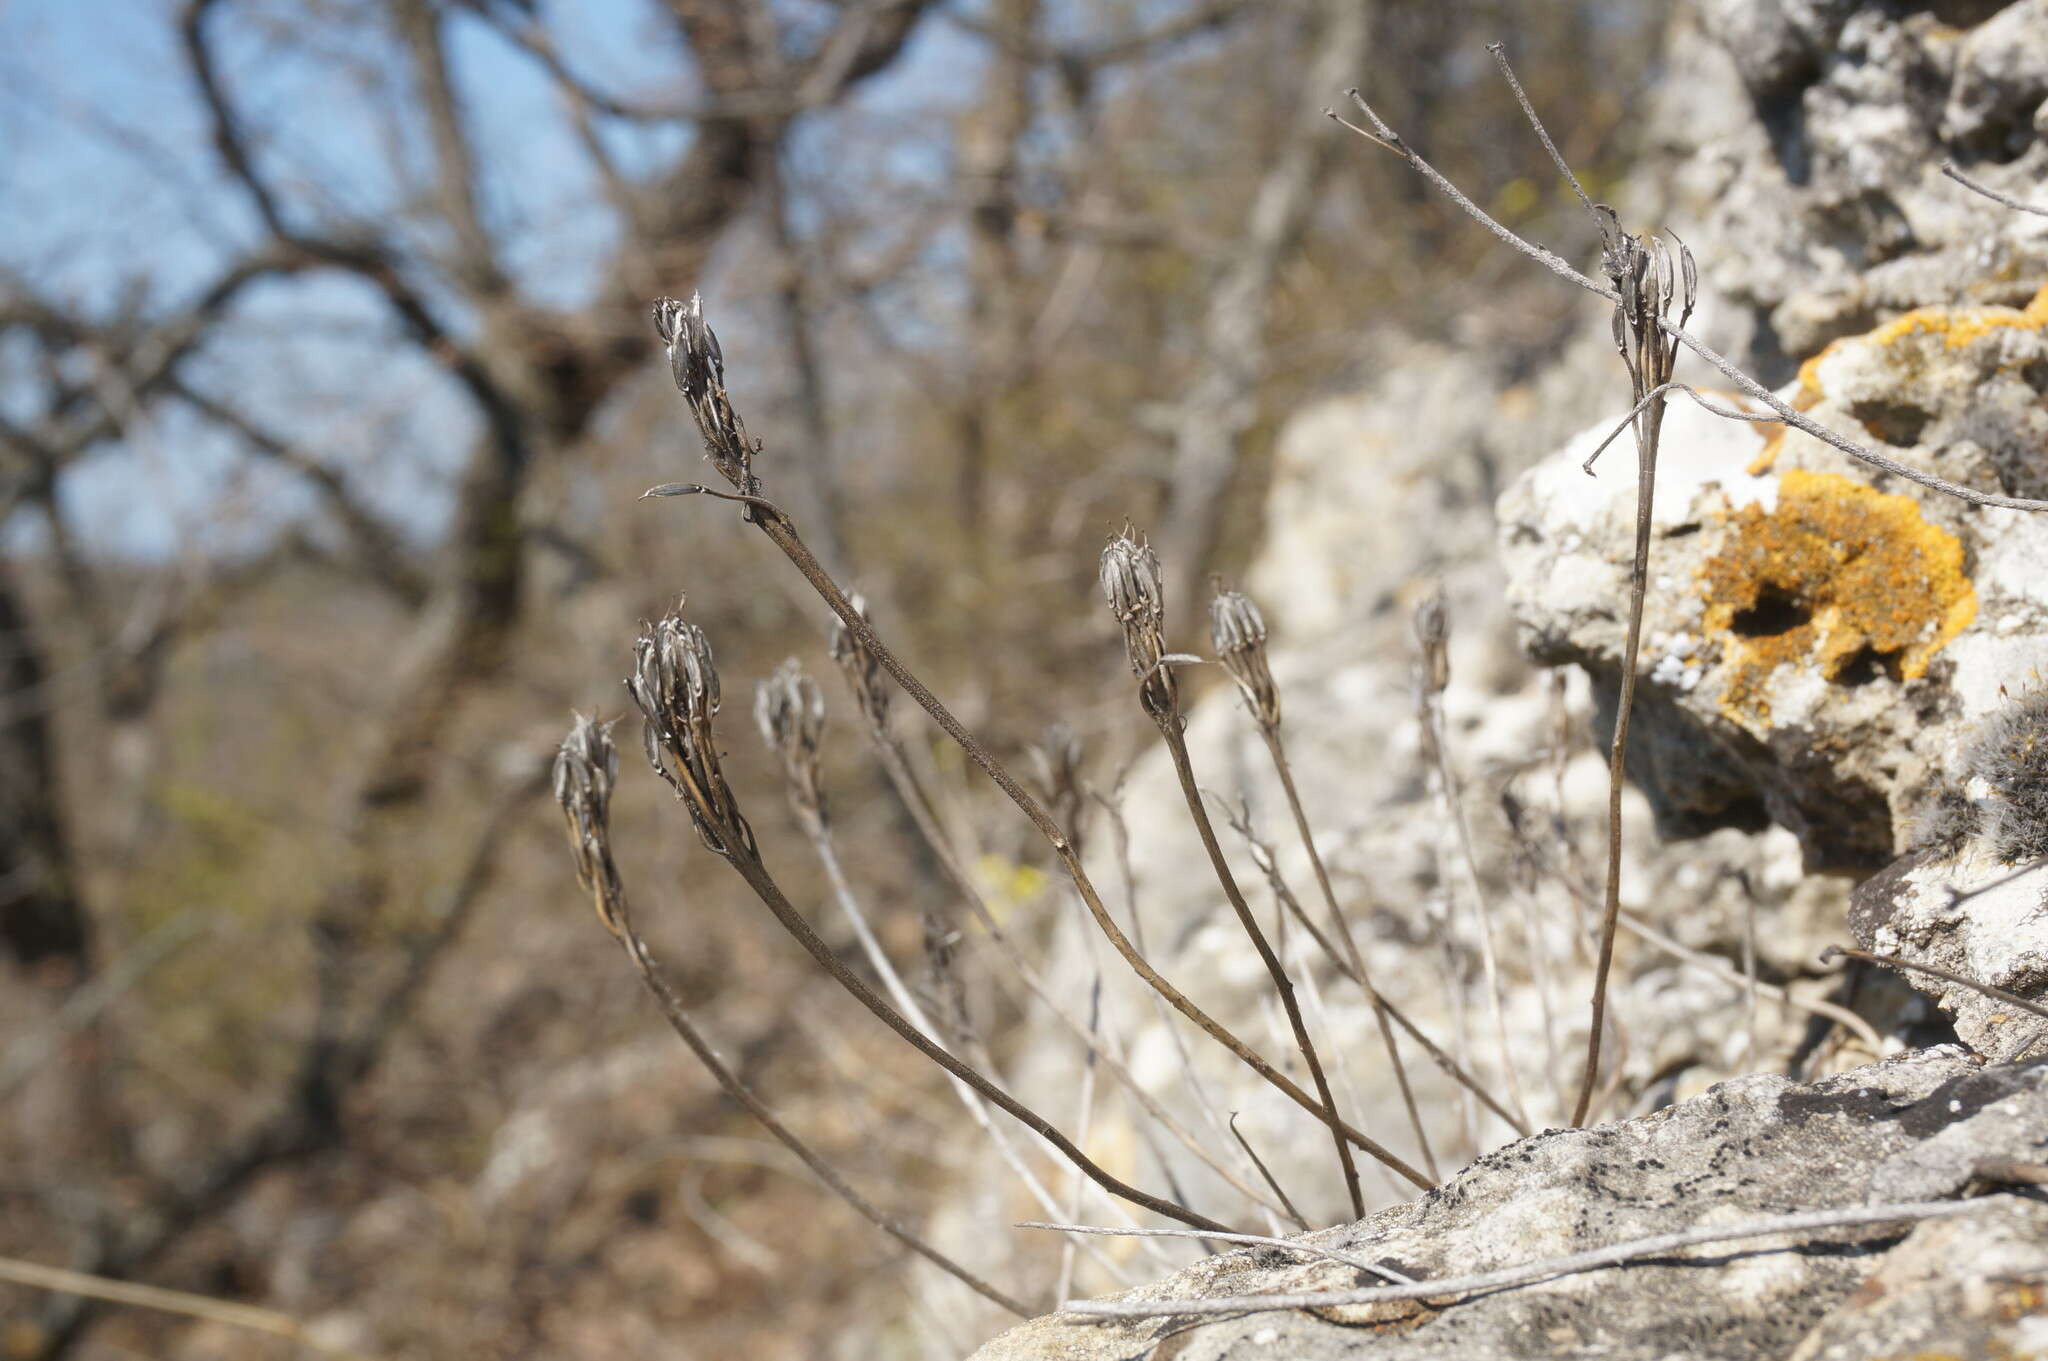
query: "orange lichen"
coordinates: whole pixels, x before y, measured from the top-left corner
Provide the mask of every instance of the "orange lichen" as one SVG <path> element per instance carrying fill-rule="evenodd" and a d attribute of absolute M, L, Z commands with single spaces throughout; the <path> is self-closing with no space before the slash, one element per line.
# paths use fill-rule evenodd
<path fill-rule="evenodd" d="M 2039 331 L 2048 325 L 2048 287 L 2043 287 L 2023 310 L 2004 306 L 1932 307 L 1911 310 L 1867 333 L 1835 340 L 1802 364 L 1799 373 L 1799 393 L 1793 405 L 1804 411 L 1820 403 L 1824 394 L 1818 376 L 1819 367 L 1839 346 L 1861 344 L 1888 346 L 1904 338 L 1924 334 L 1941 335 L 1950 349 L 1966 346 L 1999 329 Z"/>
<path fill-rule="evenodd" d="M 1911 497 L 1881 493 L 1840 475 L 1795 469 L 1781 475 L 1776 509 L 1768 513 L 1755 503 L 1729 513 L 1727 542 L 1699 571 L 1706 636 L 1721 643 L 1730 671 L 1721 704 L 1733 717 L 1769 722 L 1768 684 L 1772 671 L 1787 665 L 1812 667 L 1833 683 L 1857 684 L 1883 673 L 1899 681 L 1924 676 L 1932 657 L 1974 620 L 1977 603 L 1957 538 L 1925 520 Z"/>

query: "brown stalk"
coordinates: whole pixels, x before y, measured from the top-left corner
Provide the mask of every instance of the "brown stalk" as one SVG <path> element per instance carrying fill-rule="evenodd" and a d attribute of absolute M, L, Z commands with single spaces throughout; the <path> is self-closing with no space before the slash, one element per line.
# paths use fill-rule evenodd
<path fill-rule="evenodd" d="M 853 692 L 873 749 L 919 834 L 991 943 L 1037 1000 L 1085 1046 L 1092 1062 L 1098 1060 L 1144 1111 L 1235 1190 L 1260 1207 L 1276 1212 L 1280 1209 L 1219 1160 L 1211 1149 L 1168 1112 L 1103 1043 L 1098 1035 L 1057 1001 L 1042 976 L 993 916 L 933 810 L 930 798 L 888 728 L 886 691 L 879 689 L 879 668 L 871 672 L 865 646 L 842 628 L 834 632 L 832 653 Z M 865 601 L 853 596 L 854 609 L 866 618 Z"/>
<path fill-rule="evenodd" d="M 1284 1207 L 1289 1218 L 1305 1232 L 1310 1228 L 1308 1224 L 1247 1138 L 1237 1127 L 1238 1112 L 1232 1112 L 1228 1120 L 1229 1131 Z"/>
<path fill-rule="evenodd" d="M 1282 713 L 1279 691 L 1272 675 L 1266 649 L 1266 625 L 1256 603 L 1241 593 L 1225 589 L 1218 580 L 1210 611 L 1212 640 L 1219 659 L 1232 676 L 1262 736 L 1279 779 L 1301 843 L 1309 859 L 1330 920 L 1347 953 L 1356 977 L 1365 981 L 1369 976 L 1346 914 L 1340 909 L 1297 789 L 1281 733 Z M 1377 990 L 1366 981 L 1365 988 L 1425 1168 L 1433 1180 L 1442 1180 L 1385 1004 Z"/>
<path fill-rule="evenodd" d="M 1165 651 L 1163 582 L 1159 561 L 1147 543 L 1128 526 L 1106 544 L 1101 561 L 1101 579 L 1106 599 L 1124 634 L 1127 656 L 1137 681 L 1140 706 L 1154 722 L 1169 751 L 1186 806 L 1218 882 L 1265 967 L 1288 1020 L 1293 1039 L 1309 1071 L 1331 1131 L 1355 1216 L 1364 1217 L 1364 1202 L 1352 1153 L 1338 1125 L 1335 1100 L 1294 993 L 1293 983 L 1246 902 L 1216 836 L 1193 770 L 1172 666 L 1179 660 Z M 1421 1174 L 1376 1143 L 1366 1151 L 1419 1185 L 1426 1185 Z"/>
<path fill-rule="evenodd" d="M 695 1026 L 635 927 L 610 848 L 608 806 L 618 760 L 606 724 L 597 724 L 579 715 L 556 760 L 554 788 L 567 822 L 579 880 L 590 894 L 599 919 L 623 946 L 669 1024 L 725 1092 L 844 1201 L 881 1230 L 988 1299 L 1021 1318 L 1030 1318 L 1038 1311 L 985 1282 L 862 1197 L 822 1157 L 777 1118 L 769 1107 L 726 1065 Z"/>
<path fill-rule="evenodd" d="M 670 483 L 651 488 L 643 497 L 702 494 L 742 504 L 744 519 L 761 529 L 870 653 L 878 665 L 1003 792 L 1049 843 L 1095 921 L 1130 967 L 1181 1013 L 1297 1105 L 1321 1119 L 1334 1119 L 1330 1112 L 1251 1047 L 1192 1002 L 1144 959 L 1110 916 L 1067 834 L 1007 769 L 891 651 L 809 549 L 784 510 L 755 491 L 720 492 L 694 483 Z M 732 444 L 725 432 L 706 433 L 707 452 L 737 488 L 757 485 L 748 461 L 744 466 L 731 459 Z M 687 331 L 672 324 L 668 318 L 683 306 L 666 299 L 657 308 L 657 320 L 672 351 L 687 341 Z M 671 359 L 680 387 L 703 423 L 705 407 L 687 383 L 702 382 L 701 374 Z M 1347 1124 L 1340 1130 L 1355 1147 L 1370 1149 L 1378 1146 Z M 717 372 L 722 400 L 722 361 Z"/>
<path fill-rule="evenodd" d="M 1675 301 L 1680 307 L 1679 327 L 1689 320 L 1697 295 L 1696 270 L 1689 250 L 1680 242 L 1676 261 L 1661 239 L 1627 237 L 1611 226 L 1611 212 L 1601 219 L 1607 234 L 1606 271 L 1622 296 L 1614 315 L 1614 337 L 1641 410 L 1635 425 L 1638 477 L 1634 549 L 1631 565 L 1629 616 L 1609 768 L 1607 873 L 1592 1001 L 1586 1063 L 1571 1124 L 1584 1124 L 1595 1092 L 1605 1019 L 1607 990 L 1620 909 L 1619 896 L 1622 848 L 1622 804 L 1628 735 L 1638 677 L 1639 647 L 1647 588 L 1657 463 L 1666 398 L 1645 399 L 1648 392 L 1669 382 L 1677 347 L 1659 326 Z"/>
<path fill-rule="evenodd" d="M 1159 720 L 1156 725 L 1167 745 L 1190 814 L 1219 883 L 1267 971 L 1282 1004 L 1296 1044 L 1308 1068 L 1331 1130 L 1355 1216 L 1362 1219 L 1365 1209 L 1352 1152 L 1335 1115 L 1335 1104 L 1326 1075 L 1307 1030 L 1290 978 L 1258 924 L 1236 882 L 1216 836 L 1196 782 L 1187 746 L 1175 715 L 1175 721 Z M 1434 1183 L 1384 1147 L 1369 1141 L 1366 1151 L 1417 1185 L 1427 1189 Z"/>
<path fill-rule="evenodd" d="M 1502 45 L 1489 49 L 1547 154 L 1600 228 L 1603 242 L 1602 269 L 1611 286 L 1606 294 L 1614 304 L 1613 339 L 1630 377 L 1634 405 L 1630 416 L 1638 454 L 1638 485 L 1628 624 L 1614 732 L 1610 748 L 1607 879 L 1594 984 L 1587 1061 L 1571 1123 L 1583 1124 L 1593 1100 L 1604 1028 L 1606 993 L 1620 908 L 1621 808 L 1627 741 L 1637 678 L 1642 617 L 1646 597 L 1656 469 L 1664 413 L 1678 346 L 1682 342 L 1713 363 L 1720 358 L 1684 333 L 1697 299 L 1697 270 L 1688 247 L 1678 241 L 1675 260 L 1666 242 L 1652 236 L 1634 237 L 1622 232 L 1613 209 L 1593 204 L 1550 137 L 1507 60 Z M 1367 109 L 1382 137 L 1374 139 L 1401 153 L 1435 182 L 1437 178 Z M 1759 385 L 1717 363 L 1749 391 Z M 1677 322 L 1669 320 L 1674 302 L 1680 307 Z M 1773 396 L 1766 401 L 1775 410 L 1784 405 Z M 1844 450 L 1873 461 L 1854 447 Z"/>
<path fill-rule="evenodd" d="M 1855 959 L 1897 970 L 1918 973 L 1968 988 L 1985 996 L 2043 1018 L 2048 1018 L 2048 1007 L 2028 1000 L 2008 991 L 1938 966 L 1910 961 L 1896 956 L 1835 945 L 1831 945 L 1821 954 L 1822 962 L 1828 962 L 1837 956 Z"/>
<path fill-rule="evenodd" d="M 1501 1067 L 1505 1076 L 1509 1104 L 1526 1119 L 1526 1108 L 1506 1026 L 1504 993 L 1495 945 L 1495 927 L 1489 899 L 1483 885 L 1460 782 L 1450 754 L 1442 700 L 1450 679 L 1448 605 L 1440 586 L 1416 607 L 1413 623 L 1422 658 L 1416 686 L 1417 714 L 1425 760 L 1434 768 L 1439 807 L 1454 836 L 1477 920 L 1481 962 Z M 1455 905 L 1455 890 L 1446 882 L 1447 920 Z"/>
<path fill-rule="evenodd" d="M 701 632 L 673 612 L 643 634 L 636 647 L 636 669 L 628 688 L 645 716 L 645 749 L 651 765 L 683 800 L 706 847 L 727 861 L 782 925 L 846 991 L 914 1048 L 1051 1144 L 1075 1166 L 1110 1193 L 1166 1217 L 1204 1229 L 1220 1226 L 1186 1207 L 1133 1187 L 1102 1169 L 1056 1127 L 927 1036 L 857 976 L 822 939 L 785 896 L 760 857 L 751 830 L 719 766 L 712 720 L 718 710 L 718 683 L 709 648 Z"/>
<path fill-rule="evenodd" d="M 1340 974 L 1352 982 L 1428 1055 L 1447 1076 L 1471 1093 L 1494 1114 L 1524 1138 L 1533 1132 L 1519 1117 L 1505 1107 L 1467 1070 L 1414 1023 L 1399 1007 L 1379 993 L 1369 980 L 1340 952 L 1327 933 L 1310 917 L 1262 843 L 1251 836 L 1248 828 L 1242 829 L 1275 894 L 1285 908 L 1306 931 Z"/>

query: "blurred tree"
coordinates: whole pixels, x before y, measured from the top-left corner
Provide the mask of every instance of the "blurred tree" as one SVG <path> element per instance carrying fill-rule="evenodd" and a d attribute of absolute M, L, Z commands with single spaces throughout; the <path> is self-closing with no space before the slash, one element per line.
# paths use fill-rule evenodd
<path fill-rule="evenodd" d="M 49 988 L 10 990 L 8 1023 L 73 1029 L 72 1061 L 6 1114 L 5 1244 L 110 1276 L 197 1275 L 223 1222 L 262 1188 L 346 1218 L 408 1157 L 425 1184 L 494 1138 L 501 1109 L 472 1093 L 517 1059 L 568 1069 L 596 1043 L 552 979 L 507 983 L 502 1010 L 419 1019 L 494 866 L 538 835 L 512 921 L 553 920 L 568 899 L 554 828 L 520 821 L 534 771 L 527 734 L 610 674 L 579 651 L 687 582 L 740 638 L 742 673 L 814 628 L 692 504 L 628 522 L 616 502 L 696 461 L 672 394 L 652 382 L 651 298 L 713 284 L 736 389 L 766 447 L 760 470 L 833 564 L 858 573 L 884 614 L 913 616 L 936 677 L 969 693 L 960 711 L 1014 749 L 1058 714 L 1100 731 L 1124 711 L 1090 580 L 1101 533 L 1127 512 L 1156 529 L 1182 610 L 1204 574 L 1248 553 L 1270 434 L 1290 406 L 1411 335 L 1445 335 L 1535 353 L 1550 339 L 1476 262 L 1491 248 L 1447 223 L 1402 168 L 1338 136 L 1314 112 L 1360 82 L 1462 183 L 1500 186 L 1503 214 L 1570 244 L 1581 227 L 1551 211 L 1539 156 L 1510 136 L 1481 43 L 1504 38 L 1573 160 L 1598 184 L 1615 173 L 1656 7 L 1614 0 L 1377 0 L 612 0 L 591 6 L 484 0 L 122 0 L 106 27 L 29 5 L 0 15 L 7 109 L 20 126 L 0 270 L 0 948 Z M 491 1279 L 417 1286 L 500 1301 L 508 1353 L 540 1346 L 561 1282 L 602 1267 L 527 1223 L 490 1222 Z M 205 968 L 74 1025 L 64 999 L 162 922 L 166 901 L 246 926 Z M 59 1299 L 20 1351 L 55 1358 L 83 1342 L 97 1312 Z M 377 1122 L 351 1114 L 400 1049 L 435 1079 L 386 1097 Z M 692 946 L 771 969 L 736 925 L 703 912 Z M 909 904 L 944 881 L 878 854 L 869 872 Z M 422 1309 L 418 1336 L 442 1350 L 469 1348 L 463 1326 Z M 515 956 L 509 928 L 472 944 L 475 979 Z M 281 681 L 245 658 L 263 647 L 315 659 Z M 749 1032 L 749 1053 L 788 1047 L 781 1009 Z M 1023 856 L 1018 828 L 960 817 L 993 846 Z M 776 1311 L 768 1293 L 711 1288 L 720 1308 Z M 592 1195 L 589 1170 L 548 1192 L 564 1207 Z M 578 612 L 592 582 L 609 592 L 595 622 Z"/>

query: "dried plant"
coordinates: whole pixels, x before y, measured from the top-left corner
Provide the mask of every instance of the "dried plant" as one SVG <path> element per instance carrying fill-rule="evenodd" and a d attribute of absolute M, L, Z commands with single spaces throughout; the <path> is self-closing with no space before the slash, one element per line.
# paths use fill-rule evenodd
<path fill-rule="evenodd" d="M 1129 966 L 1173 1007 L 1304 1110 L 1329 1123 L 1354 1147 L 1393 1156 L 1341 1119 L 1166 980 L 1132 944 L 1107 911 L 1069 835 L 1000 760 L 890 650 L 844 590 L 816 558 L 785 511 L 755 490 L 723 492 L 696 483 L 665 483 L 649 489 L 642 497 L 708 496 L 742 503 L 745 521 L 761 529 L 833 611 L 848 634 L 1034 825 L 1050 846 L 1096 924 Z M 730 413 L 704 389 L 713 379 L 711 365 L 672 356 L 672 370 L 709 448 L 725 448 L 732 442 Z M 707 325 L 663 329 L 664 342 L 673 350 L 695 346 L 715 353 L 716 342 Z M 1173 659 L 1162 655 L 1155 673 L 1141 678 L 1149 687 L 1169 688 L 1172 678 L 1158 679 Z M 1134 619 L 1144 613 L 1143 601 L 1133 599 Z M 1420 1186 L 1429 1184 L 1410 1168 L 1406 1174 Z M 722 395 L 722 359 L 715 376 Z"/>
<path fill-rule="evenodd" d="M 757 727 L 768 750 L 778 758 L 791 807 L 805 831 L 815 839 L 825 834 L 829 826 L 820 760 L 825 722 L 824 702 L 818 687 L 793 657 L 784 662 L 771 679 L 758 683 L 754 713 Z"/>
<path fill-rule="evenodd" d="M 1426 764 L 1433 769 L 1439 806 L 1457 844 L 1460 863 L 1478 921 L 1478 942 L 1501 1068 L 1506 1080 L 1509 1103 L 1521 1118 L 1516 1124 L 1527 1125 L 1527 1116 L 1506 1024 L 1504 990 L 1496 952 L 1496 937 L 1489 899 L 1483 887 L 1476 851 L 1464 805 L 1463 792 L 1449 752 L 1442 697 L 1450 682 L 1449 625 L 1448 604 L 1440 586 L 1417 603 L 1412 624 L 1421 653 L 1415 685 L 1418 724 Z M 1446 874 L 1445 891 L 1448 903 L 1456 900 Z"/>
<path fill-rule="evenodd" d="M 1164 601 L 1158 559 L 1145 541 L 1128 524 L 1103 548 L 1100 575 L 1105 597 L 1124 634 L 1126 655 L 1137 683 L 1140 706 L 1153 720 L 1171 756 L 1187 808 L 1217 879 L 1266 970 L 1289 1023 L 1295 1045 L 1309 1071 L 1333 1139 L 1355 1215 L 1364 1216 L 1364 1202 L 1351 1150 L 1340 1124 L 1328 1079 L 1304 1020 L 1292 982 L 1242 894 L 1216 836 L 1195 777 L 1171 667 L 1183 659 L 1166 651 L 1163 633 Z M 1365 1151 L 1418 1185 L 1429 1185 L 1423 1175 L 1381 1146 L 1372 1143 Z"/>
<path fill-rule="evenodd" d="M 609 807 L 618 769 L 616 749 L 609 735 L 610 726 L 579 715 L 559 749 L 554 767 L 553 788 L 566 820 L 579 881 L 591 897 L 599 919 L 619 939 L 672 1029 L 725 1091 L 834 1192 L 871 1223 L 1001 1307 L 1023 1318 L 1035 1310 L 974 1275 L 858 1194 L 835 1169 L 775 1116 L 771 1109 L 725 1064 L 691 1019 L 634 924 L 610 845 Z"/>
<path fill-rule="evenodd" d="M 1290 809 L 1301 845 L 1309 858 L 1335 937 L 1343 943 L 1349 974 L 1368 997 L 1424 1165 L 1433 1179 L 1442 1177 L 1417 1104 L 1384 998 L 1373 984 L 1346 914 L 1340 908 L 1325 865 L 1317 848 L 1283 743 L 1281 699 L 1267 654 L 1267 629 L 1261 610 L 1247 595 L 1228 589 L 1218 579 L 1210 608 L 1211 638 L 1220 663 L 1232 677 L 1264 741 Z M 1277 882 L 1277 867 L 1267 875 Z"/>

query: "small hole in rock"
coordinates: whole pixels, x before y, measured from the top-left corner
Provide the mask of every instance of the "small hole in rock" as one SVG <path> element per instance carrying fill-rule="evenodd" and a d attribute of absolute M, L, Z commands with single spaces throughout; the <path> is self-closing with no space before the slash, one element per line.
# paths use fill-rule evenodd
<path fill-rule="evenodd" d="M 1911 447 L 1918 444 L 1926 427 L 1933 419 L 1933 413 L 1909 402 L 1886 400 L 1866 400 L 1853 403 L 1849 411 L 1873 436 L 1895 447 Z"/>
<path fill-rule="evenodd" d="M 1756 638 L 1781 636 L 1807 624 L 1811 618 L 1811 611 L 1788 594 L 1768 588 L 1759 595 L 1754 605 L 1735 614 L 1731 622 L 1731 629 L 1738 636 Z"/>
<path fill-rule="evenodd" d="M 1850 657 L 1835 675 L 1836 682 L 1849 687 L 1860 687 L 1883 677 L 1896 681 L 1901 679 L 1898 649 L 1882 650 L 1866 645 Z"/>

